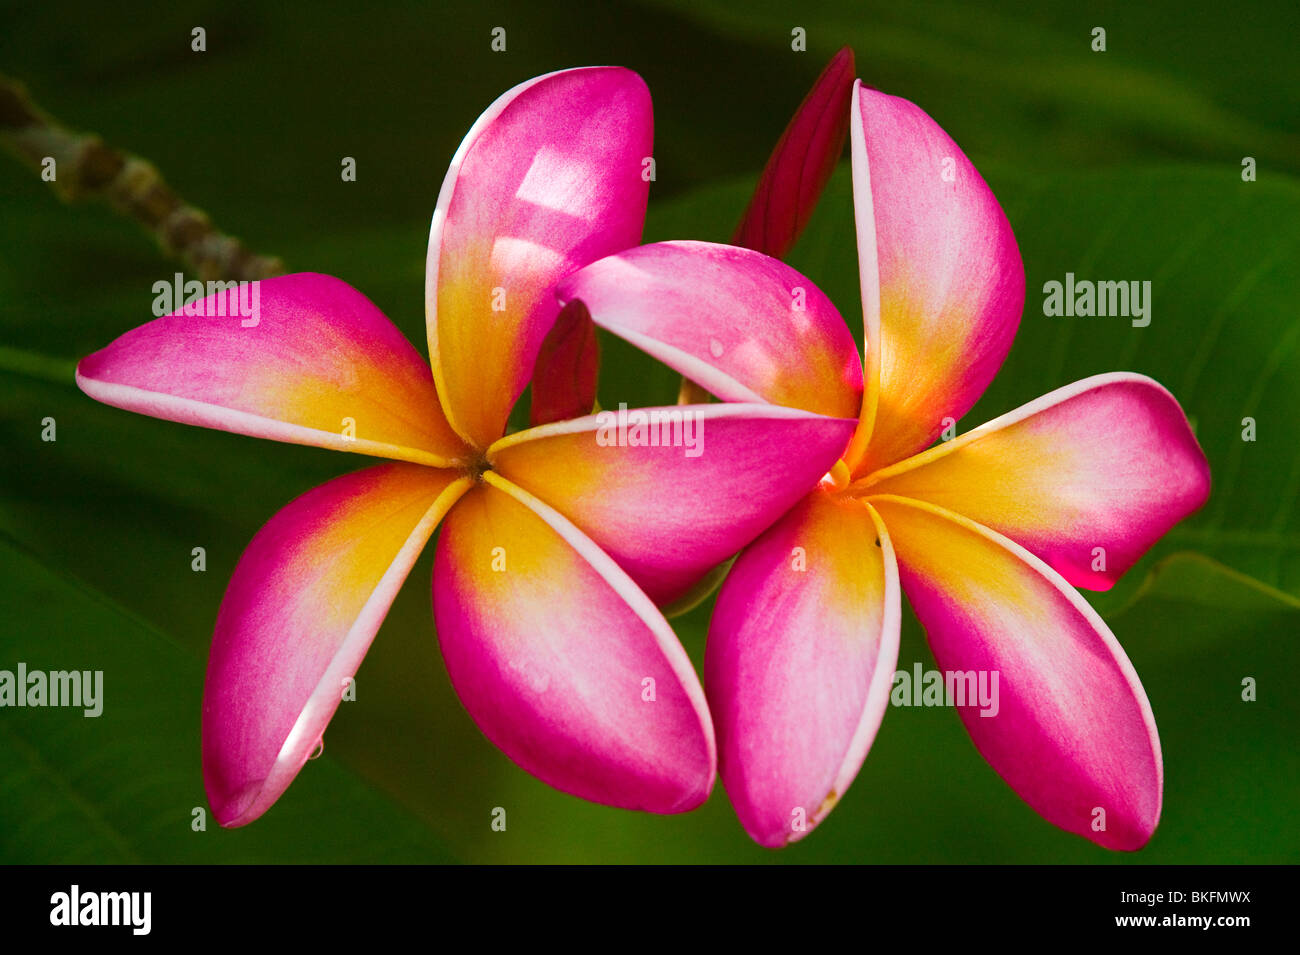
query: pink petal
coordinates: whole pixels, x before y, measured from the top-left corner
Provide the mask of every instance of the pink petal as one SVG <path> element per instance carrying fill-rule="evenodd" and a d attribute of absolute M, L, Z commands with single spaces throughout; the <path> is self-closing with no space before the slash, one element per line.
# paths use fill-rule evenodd
<path fill-rule="evenodd" d="M 502 95 L 475 123 L 451 162 L 432 221 L 426 272 L 426 315 L 433 374 L 451 422 L 470 443 L 483 448 L 502 435 L 511 408 L 532 374 L 538 351 L 559 310 L 552 288 L 568 272 L 640 242 L 649 184 L 642 175 L 643 160 L 651 158 L 652 117 L 649 93 L 639 75 L 622 68 L 602 67 L 560 71 L 531 80 Z"/>
<path fill-rule="evenodd" d="M 776 847 L 803 837 L 833 808 L 861 767 L 887 707 L 899 646 L 900 592 L 890 539 L 878 517 L 861 502 L 816 491 L 742 553 L 724 583 L 710 624 L 705 667 L 706 691 L 715 717 L 722 781 L 746 831 L 761 845 Z"/>
<path fill-rule="evenodd" d="M 242 826 L 258 818 L 281 796 L 312 753 L 341 700 L 346 680 L 355 674 L 406 575 L 447 508 L 472 484 L 456 473 L 406 464 L 385 464 L 339 477 L 301 496 L 279 512 L 256 535 L 237 566 L 219 612 L 207 671 L 202 724 L 204 782 L 215 816 L 222 826 Z"/>
<path fill-rule="evenodd" d="M 496 472 L 545 501 L 578 526 L 602 548 L 660 605 L 676 601 L 715 566 L 741 549 L 816 485 L 835 462 L 855 423 L 769 405 L 713 404 L 697 406 L 611 411 L 510 435 L 488 452 Z M 681 431 L 654 429 L 657 446 L 632 446 L 637 416 L 651 413 L 684 422 Z M 617 423 L 620 414 L 628 416 L 621 445 Z"/>
<path fill-rule="evenodd" d="M 1149 378 L 1127 372 L 1092 377 L 1061 388 L 978 428 L 873 475 L 854 486 L 861 494 L 892 494 L 920 499 L 956 512 L 1009 537 L 1038 556 L 1075 586 L 1106 590 L 1171 527 L 1204 504 L 1210 490 L 1209 466 L 1179 405 L 1165 389 Z"/>
<path fill-rule="evenodd" d="M 836 54 L 822 72 L 788 124 L 763 171 L 752 199 L 732 240 L 732 244 L 752 249 L 781 259 L 794 244 L 807 222 L 841 154 L 848 131 L 849 109 L 854 79 L 854 58 L 851 48 L 845 47 Z"/>
<path fill-rule="evenodd" d="M 1045 820 L 1111 849 L 1136 850 L 1147 842 L 1158 823 L 1162 792 L 1162 765 L 1158 735 L 1148 699 L 1128 658 L 1103 620 L 1055 571 L 1009 539 L 951 512 L 903 497 L 871 497 L 893 540 L 903 587 L 925 629 L 940 670 L 984 675 L 987 706 L 969 700 L 957 709 L 978 750 L 1004 779 Z"/>
<path fill-rule="evenodd" d="M 862 395 L 861 363 L 857 348 L 839 312 L 813 282 L 777 260 L 749 250 L 697 241 L 675 241 L 642 246 L 602 260 L 561 281 L 556 292 L 563 301 L 582 300 L 597 324 L 632 343 L 726 401 L 768 401 L 837 417 L 858 417 Z"/>
<path fill-rule="evenodd" d="M 326 275 L 303 273 L 262 280 L 248 286 L 246 305 L 256 289 L 257 314 L 251 318 L 230 315 L 236 299 L 219 293 L 188 310 L 202 313 L 188 316 L 181 310 L 140 326 L 80 362 L 76 381 L 83 391 L 100 402 L 155 417 L 265 438 L 443 466 L 462 459 L 468 451 L 442 416 L 428 365 L 399 331 L 368 299 L 342 281 Z"/>
<path fill-rule="evenodd" d="M 555 511 L 492 472 L 449 516 L 437 546 L 433 588 L 434 610 L 442 650 L 452 682 L 470 715 L 489 739 L 525 770 L 558 789 L 603 804 L 662 813 L 687 811 L 705 801 L 712 786 L 716 761 L 712 728 L 702 689 L 686 655 L 664 618 L 607 555 Z"/>
<path fill-rule="evenodd" d="M 913 103 L 857 85 L 850 128 L 858 245 L 867 346 L 867 396 L 863 409 L 863 424 L 847 462 L 863 474 L 907 457 L 930 444 L 943 431 L 945 418 L 960 419 L 984 391 L 1005 358 L 1017 330 L 1024 300 L 1024 270 L 1012 231 L 994 195 L 961 150 L 935 122 Z"/>
<path fill-rule="evenodd" d="M 599 350 L 594 323 L 581 302 L 573 302 L 561 309 L 554 325 L 542 344 L 533 374 L 530 416 L 530 426 L 537 426 L 589 414 L 595 405 L 599 360 Z"/>

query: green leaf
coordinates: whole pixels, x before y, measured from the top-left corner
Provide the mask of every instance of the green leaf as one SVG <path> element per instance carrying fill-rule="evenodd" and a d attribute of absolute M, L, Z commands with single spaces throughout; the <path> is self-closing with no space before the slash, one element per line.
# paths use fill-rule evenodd
<path fill-rule="evenodd" d="M 1282 608 L 1300 609 L 1300 598 L 1268 586 L 1200 554 L 1189 552 L 1178 552 L 1162 559 L 1152 568 L 1128 603 L 1110 613 L 1111 619 L 1116 618 L 1143 599 L 1151 598 L 1184 603 L 1222 612 L 1259 611 L 1276 611 Z"/>
<path fill-rule="evenodd" d="M 967 152 L 1015 156 L 1021 165 L 1052 169 L 1170 157 L 1209 160 L 1256 158 L 1262 166 L 1300 172 L 1300 138 L 1285 118 L 1300 109 L 1300 70 L 1292 46 L 1300 25 L 1294 5 L 1245 17 L 1231 7 L 1193 9 L 1171 0 L 1146 3 L 1043 4 L 1029 0 L 1004 0 L 996 5 L 949 2 L 877 4 L 823 3 L 793 7 L 785 0 L 752 0 L 742 5 L 720 0 L 652 0 L 652 5 L 765 47 L 772 70 L 796 71 L 823 64 L 840 46 L 852 46 L 863 83 L 921 104 Z M 798 99 L 761 121 L 775 138 Z M 792 51 L 792 29 L 805 29 L 808 53 Z M 1093 29 L 1106 29 L 1106 52 L 1093 51 Z M 746 87 L 751 77 L 741 76 L 737 85 L 746 97 L 760 95 Z"/>
<path fill-rule="evenodd" d="M 99 671 L 102 675 L 101 715 L 87 717 L 85 707 L 8 708 L 0 713 L 0 863 L 203 862 L 412 862 L 449 861 L 447 851 L 428 829 L 326 755 L 307 765 L 292 789 L 254 829 L 223 830 L 209 817 L 201 780 L 197 726 L 204 668 L 194 654 L 99 593 L 48 568 L 8 540 L 0 539 L 0 613 L 7 625 L 0 633 L 0 669 L 15 673 L 22 662 L 29 671 Z M 382 829 L 356 826 L 356 820 L 384 814 Z M 305 841 L 299 835 L 312 828 L 329 837 Z M 206 829 L 193 828 L 201 817 Z"/>

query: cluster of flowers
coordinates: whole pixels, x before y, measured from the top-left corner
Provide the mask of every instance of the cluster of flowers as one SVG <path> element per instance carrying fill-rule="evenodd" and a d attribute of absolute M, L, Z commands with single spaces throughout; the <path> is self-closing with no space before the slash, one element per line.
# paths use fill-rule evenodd
<path fill-rule="evenodd" d="M 439 524 L 431 594 L 437 634 L 453 686 L 481 731 L 522 768 L 562 791 L 604 804 L 671 814 L 700 806 L 719 775 L 747 833 L 775 847 L 802 837 L 828 814 L 860 769 L 884 715 L 898 655 L 901 595 L 907 593 L 941 668 L 1001 673 L 1000 711 L 982 720 L 975 704 L 958 709 L 979 751 L 1025 802 L 1053 824 L 1113 849 L 1136 849 L 1148 841 L 1160 816 L 1163 765 L 1151 707 L 1125 652 L 1075 587 L 1105 589 L 1209 493 L 1208 465 L 1178 404 L 1158 383 L 1120 372 L 1073 383 L 949 441 L 929 446 L 974 404 L 1008 353 L 1024 306 L 1024 271 L 1011 228 L 990 189 L 953 140 L 918 106 L 855 82 L 852 55 L 844 50 L 828 66 L 783 134 L 730 246 L 685 240 L 640 246 L 653 138 L 650 93 L 626 68 L 571 69 L 530 80 L 504 94 L 475 123 L 452 160 L 433 215 L 426 269 L 427 362 L 370 300 L 335 277 L 299 273 L 261 282 L 259 323 L 195 322 L 179 311 L 134 329 L 79 364 L 77 382 L 93 399 L 158 418 L 391 459 L 330 481 L 288 504 L 256 535 L 236 568 L 215 624 L 202 716 L 203 777 L 215 815 L 225 827 L 253 822 L 279 798 L 313 752 L 408 572 Z M 680 408 L 708 430 L 708 447 L 691 456 L 651 443 L 597 440 L 595 325 L 632 342 L 716 398 Z M 811 280 L 783 263 L 839 158 L 849 138 L 864 320 L 865 359 L 836 308 Z M 732 557 L 713 610 L 702 683 L 664 615 L 709 593 Z M 506 435 L 511 408 L 532 382 L 532 428 Z"/>

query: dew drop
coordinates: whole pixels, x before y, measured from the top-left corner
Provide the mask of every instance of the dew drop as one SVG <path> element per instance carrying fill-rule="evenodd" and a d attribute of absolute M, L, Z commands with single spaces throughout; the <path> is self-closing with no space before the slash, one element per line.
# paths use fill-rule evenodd
<path fill-rule="evenodd" d="M 711 355 L 716 358 L 721 357 L 724 351 L 724 347 L 720 341 L 716 339 L 710 339 L 709 350 Z"/>
<path fill-rule="evenodd" d="M 313 753 L 309 756 L 309 760 L 314 760 L 320 757 L 324 751 L 324 744 L 323 737 L 317 740 L 316 748 Z"/>

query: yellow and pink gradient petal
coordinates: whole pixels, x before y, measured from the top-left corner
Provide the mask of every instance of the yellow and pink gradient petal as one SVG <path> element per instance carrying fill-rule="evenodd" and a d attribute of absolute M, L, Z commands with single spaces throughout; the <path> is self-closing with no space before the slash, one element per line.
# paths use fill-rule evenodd
<path fill-rule="evenodd" d="M 854 198 L 866 347 L 862 425 L 847 454 L 847 463 L 858 476 L 893 463 L 927 447 L 943 431 L 945 418 L 961 419 L 996 375 L 1017 331 L 1024 301 L 1024 269 L 1012 230 L 994 194 L 958 146 L 923 110 L 907 101 L 856 84 L 850 126 Z"/>
<path fill-rule="evenodd" d="M 578 526 L 615 560 L 660 606 L 679 599 L 713 568 L 733 555 L 808 491 L 834 462 L 855 425 L 853 419 L 835 419 L 771 405 L 712 404 L 635 410 L 626 413 L 632 423 L 644 416 L 651 423 L 643 435 L 655 445 L 617 441 L 617 412 L 611 411 L 510 435 L 488 451 L 497 472 L 546 502 Z"/>
<path fill-rule="evenodd" d="M 812 281 L 776 259 L 750 250 L 697 241 L 674 241 L 643 246 L 601 260 L 560 282 L 556 290 L 562 301 L 582 301 L 598 326 L 622 337 L 725 401 L 764 401 L 836 417 L 858 417 L 862 399 L 862 367 L 857 348 L 839 311 Z"/>
<path fill-rule="evenodd" d="M 640 76 L 624 68 L 596 67 L 555 72 L 523 83 L 500 97 L 473 126 L 453 158 L 441 190 L 431 226 L 426 269 L 426 320 L 433 375 L 449 420 L 468 443 L 482 450 L 503 434 L 510 410 L 530 379 L 540 347 L 560 311 L 552 289 L 559 278 L 600 258 L 638 244 L 641 236 L 650 184 L 642 163 L 652 157 L 653 123 L 650 95 Z"/>
<path fill-rule="evenodd" d="M 998 673 L 998 704 L 987 711 L 971 700 L 956 708 L 979 752 L 1025 802 L 1048 822 L 1114 850 L 1137 850 L 1151 838 L 1160 817 L 1163 777 L 1160 744 L 1150 703 L 1133 667 L 1112 632 L 1093 609 L 1059 574 L 1014 542 L 974 522 L 936 506 L 904 498 L 881 496 L 869 499 L 887 524 L 895 547 L 902 586 L 925 629 L 939 668 L 946 672 Z"/>
<path fill-rule="evenodd" d="M 857 482 L 852 490 L 859 495 L 887 494 L 919 499 L 956 512 L 1009 537 L 1039 557 L 1074 586 L 1106 591 L 1170 528 L 1205 503 L 1211 486 L 1208 464 L 1179 405 L 1167 391 L 1151 379 L 1131 373 L 1112 373 L 1081 380 L 1044 396 L 982 426 Z"/>
<path fill-rule="evenodd" d="M 458 472 L 393 462 L 344 475 L 302 495 L 279 512 L 255 536 L 238 563 L 219 611 L 207 670 L 202 727 L 204 782 L 215 816 L 223 826 L 240 826 L 258 818 L 281 796 L 315 748 L 344 694 L 345 680 L 354 676 L 397 592 L 442 516 L 473 483 Z"/>
<path fill-rule="evenodd" d="M 440 466 L 453 466 L 471 454 L 441 412 L 428 364 L 394 325 L 365 296 L 335 277 L 303 272 L 258 281 L 259 314 L 255 325 L 245 325 L 239 317 L 219 315 L 215 296 L 209 296 L 186 314 L 180 310 L 134 329 L 78 363 L 77 384 L 90 397 L 113 406 L 159 418 L 264 438 Z"/>
<path fill-rule="evenodd" d="M 719 767 L 723 784 L 745 830 L 758 844 L 776 848 L 802 838 L 831 810 L 859 771 L 886 710 L 899 647 L 901 598 L 891 541 L 883 523 L 867 504 L 845 497 L 814 491 L 741 554 L 724 583 L 709 628 L 704 677 L 718 735 Z"/>
<path fill-rule="evenodd" d="M 434 614 L 443 655 L 454 687 L 473 720 L 487 737 L 521 767 L 559 790 L 599 803 L 660 813 L 686 812 L 706 800 L 714 781 L 716 756 L 712 725 L 702 688 L 687 656 L 663 616 L 608 555 L 551 507 L 490 471 L 449 516 L 437 545 L 433 585 Z"/>

